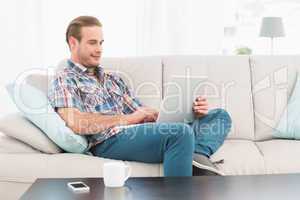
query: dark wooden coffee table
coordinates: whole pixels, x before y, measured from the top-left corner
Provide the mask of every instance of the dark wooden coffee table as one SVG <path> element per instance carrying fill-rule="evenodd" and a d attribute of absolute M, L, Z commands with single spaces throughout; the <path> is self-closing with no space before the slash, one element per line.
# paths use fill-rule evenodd
<path fill-rule="evenodd" d="M 191 177 L 183 178 L 166 178 L 162 177 L 152 178 L 130 178 L 126 183 L 125 187 L 117 189 L 113 189 L 105 188 L 102 178 L 50 179 L 38 179 L 21 198 L 23 200 L 65 200 L 73 199 L 88 200 L 105 200 L 103 199 L 115 200 L 119 199 L 124 200 L 156 200 L 160 199 L 181 200 L 239 200 L 289 200 L 300 200 L 300 174 L 290 174 L 288 175 L 273 175 L 251 176 L 229 176 L 225 177 L 215 176 Z M 73 181 L 82 181 L 89 185 L 91 189 L 90 193 L 86 194 L 75 194 L 67 188 L 67 183 Z"/>

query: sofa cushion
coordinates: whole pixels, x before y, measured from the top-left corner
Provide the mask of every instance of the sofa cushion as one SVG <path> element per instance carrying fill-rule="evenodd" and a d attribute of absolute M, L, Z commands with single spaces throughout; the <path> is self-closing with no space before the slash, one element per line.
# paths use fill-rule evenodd
<path fill-rule="evenodd" d="M 85 153 L 88 149 L 88 144 L 87 139 L 83 136 L 77 135 L 70 129 L 66 125 L 64 121 L 60 117 L 54 110 L 48 102 L 47 96 L 42 92 L 34 87 L 30 85 L 25 83 L 25 84 L 16 85 L 12 84 L 7 86 L 9 92 L 11 97 L 19 109 L 27 119 L 28 119 L 38 127 L 56 144 L 61 148 L 67 152 L 80 153 Z"/>
<path fill-rule="evenodd" d="M 265 174 L 265 170 L 264 161 L 263 155 L 262 155 L 254 142 L 249 140 L 225 140 L 224 144 L 220 148 L 216 153 L 212 155 L 211 160 L 215 162 L 222 160 L 225 162 L 217 164 L 217 167 L 226 175 L 248 175 Z"/>
<path fill-rule="evenodd" d="M 3 135 L 2 137 L 0 134 L 0 153 L 40 153 L 40 152 L 34 149 L 30 146 L 18 140 L 8 136 Z"/>
<path fill-rule="evenodd" d="M 218 56 L 168 56 L 163 58 L 163 72 L 164 86 L 171 82 L 173 76 L 189 75 L 193 78 L 203 79 L 201 77 L 207 77 L 207 81 L 201 82 L 198 89 L 193 88 L 195 93 L 207 96 L 209 104 L 211 108 L 223 108 L 227 110 L 231 116 L 233 122 L 231 131 L 228 137 L 238 139 L 254 139 L 254 129 L 253 110 L 251 88 L 251 83 L 249 65 L 249 61 L 247 56 L 226 56 L 222 57 Z M 165 86 L 164 91 L 164 97 L 165 97 L 167 88 Z"/>
<path fill-rule="evenodd" d="M 54 143 L 37 127 L 19 113 L 14 113 L 16 114 L 11 114 L 3 116 L 0 120 L 0 131 L 4 133 L 6 135 L 16 139 L 42 152 L 51 154 L 58 153 L 62 152 L 62 150 Z"/>
<path fill-rule="evenodd" d="M 291 173 L 300 173 L 300 161 L 299 157 L 300 153 L 300 141 L 296 140 L 295 140 L 274 139 L 269 141 L 259 142 L 256 143 L 259 148 L 259 149 L 263 155 L 265 164 L 266 172 L 266 174 L 270 174 Z"/>
<path fill-rule="evenodd" d="M 0 180 L 6 179 L 15 180 L 29 181 L 33 181 L 37 178 L 63 178 L 86 177 L 102 177 L 102 167 L 104 162 L 115 161 L 115 160 L 106 159 L 87 155 L 70 153 L 52 154 L 0 154 Z M 130 166 L 132 170 L 131 177 L 144 177 L 163 176 L 162 165 L 160 164 L 150 164 L 134 162 L 125 162 Z"/>
<path fill-rule="evenodd" d="M 250 56 L 250 64 L 252 75 L 253 101 L 254 108 L 255 130 L 255 137 L 256 141 L 272 139 L 274 130 L 281 117 L 283 112 L 286 107 L 287 103 L 295 84 L 297 72 L 300 68 L 300 56 Z"/>

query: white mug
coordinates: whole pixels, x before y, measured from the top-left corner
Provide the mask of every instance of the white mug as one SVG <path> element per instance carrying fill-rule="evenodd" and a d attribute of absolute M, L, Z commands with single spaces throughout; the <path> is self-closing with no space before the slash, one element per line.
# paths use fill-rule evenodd
<path fill-rule="evenodd" d="M 105 186 L 110 187 L 120 187 L 124 186 L 125 181 L 130 177 L 131 173 L 131 168 L 127 165 L 121 162 L 108 162 L 103 164 L 103 174 L 104 182 Z"/>

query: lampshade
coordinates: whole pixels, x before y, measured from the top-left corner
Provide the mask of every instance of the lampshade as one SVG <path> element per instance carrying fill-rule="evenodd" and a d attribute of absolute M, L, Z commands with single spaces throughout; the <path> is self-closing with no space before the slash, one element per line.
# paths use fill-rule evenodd
<path fill-rule="evenodd" d="M 282 18 L 278 17 L 264 17 L 262 20 L 262 22 L 260 32 L 260 36 L 263 37 L 268 37 L 272 38 L 277 37 L 283 37 L 285 36 L 284 29 L 282 21 Z"/>

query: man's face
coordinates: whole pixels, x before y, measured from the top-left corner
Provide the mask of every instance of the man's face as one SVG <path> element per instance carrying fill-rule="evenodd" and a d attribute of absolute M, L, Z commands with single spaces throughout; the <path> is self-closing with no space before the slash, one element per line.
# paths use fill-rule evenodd
<path fill-rule="evenodd" d="M 102 52 L 102 48 L 103 38 L 102 28 L 97 26 L 92 26 L 90 27 L 82 27 L 81 30 L 81 40 L 80 42 L 76 39 L 72 37 L 71 42 L 72 45 L 71 48 L 72 53 L 75 58 L 75 61 L 80 63 L 81 64 L 86 67 L 95 67 L 99 65 Z"/>

